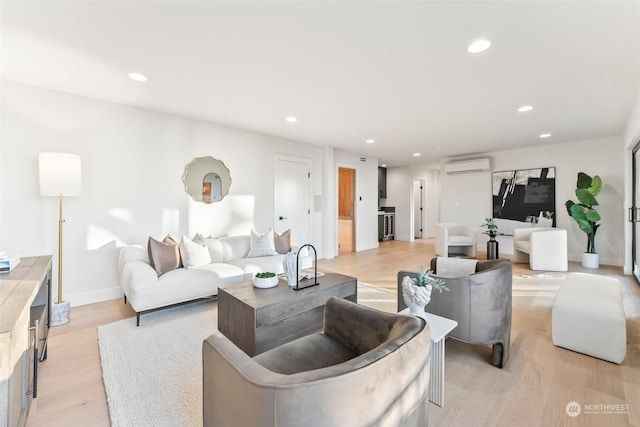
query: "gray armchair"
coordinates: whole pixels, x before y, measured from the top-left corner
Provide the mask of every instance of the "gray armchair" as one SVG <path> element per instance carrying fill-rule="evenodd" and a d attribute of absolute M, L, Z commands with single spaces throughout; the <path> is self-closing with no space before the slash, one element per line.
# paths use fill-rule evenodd
<path fill-rule="evenodd" d="M 448 336 L 470 344 L 492 345 L 492 364 L 500 368 L 504 366 L 509 356 L 512 309 L 512 266 L 509 260 L 497 259 L 499 260 L 478 261 L 475 274 L 452 278 L 442 277 L 450 291 L 432 292 L 431 300 L 425 308 L 427 312 L 458 321 L 458 325 Z M 397 276 L 398 284 L 398 312 L 406 307 L 402 295 L 402 278 L 407 275 L 415 278 L 416 272 L 400 271 Z M 432 258 L 430 267 L 436 277 L 440 277 L 437 273 L 437 258 Z"/>
<path fill-rule="evenodd" d="M 425 321 L 415 317 L 386 313 L 337 298 L 330 298 L 325 305 L 323 332 L 302 337 L 251 358 L 221 334 L 214 334 L 203 342 L 203 426 L 366 426 L 378 425 L 427 426 L 428 402 L 430 330 Z"/>

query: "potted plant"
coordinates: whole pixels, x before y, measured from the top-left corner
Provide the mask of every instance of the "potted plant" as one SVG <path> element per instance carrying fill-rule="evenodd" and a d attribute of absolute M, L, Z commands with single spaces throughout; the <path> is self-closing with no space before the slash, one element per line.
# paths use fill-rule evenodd
<path fill-rule="evenodd" d="M 432 270 L 425 270 L 421 267 L 415 279 L 409 276 L 404 276 L 402 281 L 403 293 L 403 298 L 405 303 L 409 308 L 411 314 L 416 315 L 423 314 L 425 306 L 430 301 L 432 289 L 435 289 L 441 292 L 444 290 L 449 290 L 445 285 L 444 280 L 431 276 Z"/>
<path fill-rule="evenodd" d="M 480 227 L 485 228 L 487 233 L 490 237 L 494 238 L 497 234 L 498 227 L 493 218 L 486 217 L 484 223 L 480 225 Z"/>
<path fill-rule="evenodd" d="M 275 273 L 271 272 L 264 272 L 262 273 L 258 273 L 254 276 L 253 283 L 254 287 L 261 288 L 269 288 L 277 286 L 279 279 Z"/>
<path fill-rule="evenodd" d="M 581 230 L 587 234 L 587 248 L 582 257 L 582 266 L 590 268 L 599 268 L 599 256 L 595 248 L 595 236 L 598 229 L 601 224 L 596 223 L 601 220 L 600 214 L 592 207 L 599 205 L 595 197 L 600 193 L 602 186 L 601 178 L 597 175 L 593 177 L 579 171 L 577 179 L 577 187 L 575 191 L 578 203 L 568 200 L 565 204 L 568 213 L 578 224 Z"/>

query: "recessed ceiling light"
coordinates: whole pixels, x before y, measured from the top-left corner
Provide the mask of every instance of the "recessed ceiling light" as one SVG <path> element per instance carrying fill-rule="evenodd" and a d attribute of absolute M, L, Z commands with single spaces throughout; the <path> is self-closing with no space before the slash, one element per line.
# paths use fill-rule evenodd
<path fill-rule="evenodd" d="M 488 49 L 492 44 L 492 42 L 488 40 L 484 39 L 478 39 L 471 43 L 467 49 L 468 53 L 479 53 L 484 51 Z"/>
<path fill-rule="evenodd" d="M 544 134 L 540 134 L 539 137 L 540 138 L 548 138 L 552 135 L 549 133 L 542 133 Z"/>
<path fill-rule="evenodd" d="M 290 116 L 286 118 L 286 121 L 292 123 L 296 122 L 297 120 L 297 118 L 292 116 Z"/>
<path fill-rule="evenodd" d="M 368 144 L 372 144 L 375 143 L 375 140 L 371 139 L 370 139 L 366 140 L 367 145 Z"/>
<path fill-rule="evenodd" d="M 413 155 L 414 157 L 418 157 L 421 156 L 421 153 L 414 153 Z"/>
<path fill-rule="evenodd" d="M 382 164 L 381 167 L 387 167 L 387 165 L 386 164 Z"/>
<path fill-rule="evenodd" d="M 519 112 L 527 112 L 533 110 L 534 107 L 530 105 L 523 105 L 516 110 Z"/>
<path fill-rule="evenodd" d="M 128 75 L 128 77 L 135 81 L 144 82 L 148 81 L 148 78 L 144 75 L 140 73 L 136 72 L 130 72 Z"/>

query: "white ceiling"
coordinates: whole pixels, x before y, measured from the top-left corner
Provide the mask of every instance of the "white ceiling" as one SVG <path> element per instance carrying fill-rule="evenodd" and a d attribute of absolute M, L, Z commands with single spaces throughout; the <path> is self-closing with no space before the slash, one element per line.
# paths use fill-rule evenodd
<path fill-rule="evenodd" d="M 228 125 L 303 142 L 331 146 L 380 159 L 380 163 L 396 165 L 481 152 L 621 135 L 640 89 L 640 1 L 525 2 L 481 1 L 465 2 L 179 2 L 116 2 L 3 1 L 0 5 L 2 78 L 108 101 Z M 479 36 L 491 39 L 494 45 L 484 53 L 473 55 L 466 52 L 467 45 Z M 143 71 L 150 79 L 144 84 L 126 78 L 129 71 Z M 533 104 L 536 109 L 526 114 L 515 112 L 523 104 Z M 295 124 L 285 122 L 289 114 L 299 118 Z M 542 132 L 552 133 L 551 139 L 538 139 Z M 411 156 L 414 151 L 423 153 L 419 160 Z M 364 144 L 371 137 L 376 144 Z"/>

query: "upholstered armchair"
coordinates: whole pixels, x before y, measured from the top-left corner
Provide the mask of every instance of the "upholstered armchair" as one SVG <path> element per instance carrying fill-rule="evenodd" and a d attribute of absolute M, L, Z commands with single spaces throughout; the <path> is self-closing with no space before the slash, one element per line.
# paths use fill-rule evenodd
<path fill-rule="evenodd" d="M 436 225 L 435 244 L 435 249 L 436 255 L 446 257 L 454 253 L 456 254 L 461 253 L 472 257 L 476 257 L 476 239 L 475 237 L 476 229 L 466 225 L 455 223 L 439 223 Z"/>
<path fill-rule="evenodd" d="M 327 301 L 324 311 L 323 332 L 300 338 L 251 358 L 221 334 L 214 334 L 203 342 L 203 426 L 374 426 L 427 426 L 430 342 L 430 330 L 425 321 L 417 317 L 386 313 L 334 297 Z"/>
<path fill-rule="evenodd" d="M 522 263 L 529 263 L 531 270 L 556 271 L 568 271 L 567 240 L 567 233 L 565 229 L 546 227 L 535 227 L 533 228 L 521 228 L 513 230 L 513 235 L 515 262 Z"/>
<path fill-rule="evenodd" d="M 432 258 L 430 267 L 434 272 L 434 277 L 442 278 L 450 290 L 440 293 L 436 291 L 432 292 L 430 301 L 425 308 L 427 312 L 457 321 L 459 325 L 450 332 L 448 336 L 467 343 L 479 345 L 492 345 L 492 364 L 500 368 L 505 365 L 509 357 L 512 308 L 512 266 L 510 261 L 503 259 L 483 261 L 477 261 L 474 273 L 461 275 L 457 277 L 445 277 L 438 274 L 438 258 Z M 398 286 L 398 312 L 406 307 L 402 295 L 402 280 L 404 276 L 416 277 L 417 272 L 401 271 L 397 274 Z M 465 259 L 446 259 L 448 263 L 460 262 L 467 264 L 474 261 Z"/>

